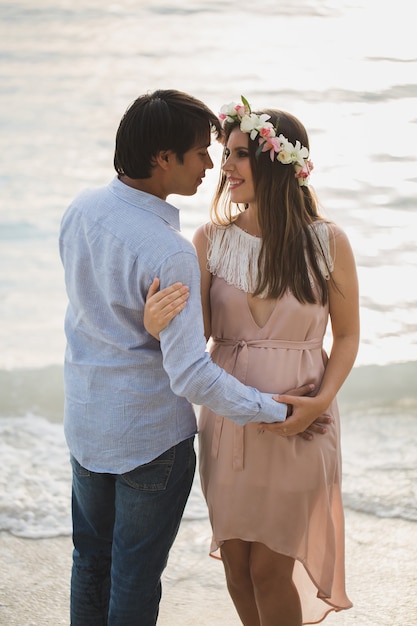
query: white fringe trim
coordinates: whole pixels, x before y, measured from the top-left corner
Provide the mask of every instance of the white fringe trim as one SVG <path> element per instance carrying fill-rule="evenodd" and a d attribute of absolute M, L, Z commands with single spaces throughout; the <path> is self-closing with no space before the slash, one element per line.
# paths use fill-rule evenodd
<path fill-rule="evenodd" d="M 211 274 L 216 275 L 223 279 L 229 284 L 242 290 L 247 293 L 252 293 L 256 286 L 258 271 L 258 260 L 261 247 L 261 239 L 247 233 L 234 224 L 226 227 L 210 225 L 207 231 L 209 240 L 208 257 L 208 267 Z"/>
<path fill-rule="evenodd" d="M 210 223 L 206 229 L 209 243 L 208 250 L 208 268 L 211 274 L 216 275 L 221 278 L 227 283 L 247 293 L 253 293 L 257 282 L 258 270 L 258 260 L 261 247 L 261 239 L 247 233 L 234 224 L 227 226 L 218 226 Z M 329 236 L 329 227 L 327 223 L 322 221 L 317 221 L 310 226 L 315 232 L 318 240 L 314 239 L 318 264 L 324 278 L 328 281 L 334 268 L 334 260 L 331 255 Z"/>

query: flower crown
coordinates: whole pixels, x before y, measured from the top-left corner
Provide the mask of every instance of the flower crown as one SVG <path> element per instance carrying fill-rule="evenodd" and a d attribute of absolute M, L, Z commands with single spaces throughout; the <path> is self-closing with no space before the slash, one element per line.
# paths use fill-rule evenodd
<path fill-rule="evenodd" d="M 231 123 L 236 122 L 240 122 L 240 131 L 250 134 L 251 140 L 255 140 L 258 136 L 259 147 L 256 153 L 257 157 L 262 152 L 269 152 L 271 161 L 276 160 L 283 164 L 293 164 L 295 171 L 295 176 L 298 180 L 300 186 L 307 185 L 310 173 L 313 168 L 313 163 L 308 159 L 310 151 L 297 140 L 294 146 L 285 136 L 281 134 L 277 137 L 278 121 L 275 128 L 272 123 L 267 121 L 271 116 L 267 114 L 263 114 L 259 115 L 252 113 L 251 108 L 247 100 L 241 95 L 242 103 L 237 104 L 233 102 L 222 106 L 219 114 L 219 118 L 223 125 L 227 122 Z"/>

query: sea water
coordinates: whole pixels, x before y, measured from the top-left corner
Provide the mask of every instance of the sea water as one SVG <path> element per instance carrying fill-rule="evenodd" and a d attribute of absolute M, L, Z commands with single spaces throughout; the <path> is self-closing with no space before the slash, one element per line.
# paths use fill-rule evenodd
<path fill-rule="evenodd" d="M 255 108 L 278 107 L 295 113 L 309 130 L 314 171 L 311 179 L 327 217 L 339 223 L 348 233 L 357 261 L 361 292 L 361 345 L 356 365 L 340 394 L 342 417 L 343 487 L 346 506 L 375 515 L 417 520 L 417 258 L 416 237 L 417 53 L 411 0 L 385 4 L 374 0 L 260 0 L 256 2 L 223 0 L 116 0 L 110 4 L 96 0 L 16 0 L 0 3 L 0 453 L 0 529 L 28 538 L 70 534 L 70 470 L 62 426 L 63 392 L 62 365 L 65 342 L 63 328 L 66 300 L 57 245 L 59 223 L 66 206 L 83 187 L 107 184 L 113 176 L 112 161 L 115 130 L 126 107 L 141 93 L 158 88 L 179 88 L 201 98 L 217 112 L 222 104 L 245 95 Z M 217 174 L 221 149 L 214 144 L 212 154 L 215 166 L 193 198 L 170 197 L 181 209 L 182 228 L 187 238 L 206 219 Z M 183 519 L 188 523 L 207 516 L 197 478 Z"/>

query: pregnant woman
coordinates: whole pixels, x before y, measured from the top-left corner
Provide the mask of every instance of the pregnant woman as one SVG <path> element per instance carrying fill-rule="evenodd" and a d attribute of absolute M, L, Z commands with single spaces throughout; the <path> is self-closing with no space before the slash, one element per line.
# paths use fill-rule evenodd
<path fill-rule="evenodd" d="M 344 517 L 341 490 L 340 424 L 336 396 L 355 362 L 359 339 L 358 287 L 354 257 L 346 234 L 336 225 L 320 217 L 316 198 L 308 184 L 312 166 L 306 129 L 292 114 L 274 109 L 253 113 L 244 97 L 242 103 L 225 105 L 221 110 L 224 132 L 224 156 L 210 223 L 199 228 L 194 239 L 201 269 L 201 292 L 206 335 L 213 360 L 244 383 L 266 392 L 295 388 L 308 381 L 315 384 L 314 397 L 279 397 L 294 406 L 293 414 L 274 432 L 253 423 L 242 427 L 202 406 L 199 421 L 199 455 L 201 483 L 214 533 L 210 553 L 222 557 L 228 589 L 242 623 L 246 626 L 295 626 L 321 622 L 329 612 L 350 608 L 351 604 L 345 592 L 344 555 Z M 149 294 L 145 325 L 156 336 L 172 315 L 186 305 L 186 288 L 157 292 L 155 280 Z M 320 416 L 330 417 L 324 436 L 311 436 L 311 425 Z M 323 349 L 323 340 L 330 320 L 332 341 L 329 357 Z"/>

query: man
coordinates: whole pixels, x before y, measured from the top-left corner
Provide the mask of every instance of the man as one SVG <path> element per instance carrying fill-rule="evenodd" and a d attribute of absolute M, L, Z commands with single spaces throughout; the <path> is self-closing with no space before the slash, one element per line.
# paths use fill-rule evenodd
<path fill-rule="evenodd" d="M 85 191 L 73 201 L 63 217 L 59 243 L 69 301 L 65 324 L 67 343 L 65 362 L 65 430 L 73 468 L 73 564 L 71 584 L 71 626 L 152 626 L 156 623 L 161 592 L 161 578 L 191 487 L 195 468 L 194 437 L 197 425 L 191 403 L 204 404 L 239 423 L 284 421 L 288 405 L 276 403 L 271 395 L 246 387 L 212 363 L 206 351 L 200 300 L 200 276 L 195 250 L 179 233 L 179 211 L 165 201 L 169 194 L 193 195 L 212 164 L 208 151 L 212 130 L 218 137 L 221 131 L 218 119 L 202 102 L 175 90 L 160 91 L 139 97 L 126 111 L 117 131 L 114 162 L 117 176 L 107 187 Z M 178 281 L 190 287 L 187 306 L 162 333 L 160 344 L 143 327 L 144 305 L 148 288 L 157 275 L 162 288 Z"/>

